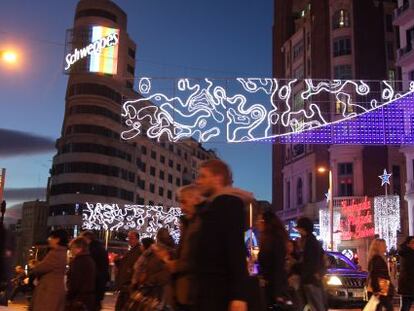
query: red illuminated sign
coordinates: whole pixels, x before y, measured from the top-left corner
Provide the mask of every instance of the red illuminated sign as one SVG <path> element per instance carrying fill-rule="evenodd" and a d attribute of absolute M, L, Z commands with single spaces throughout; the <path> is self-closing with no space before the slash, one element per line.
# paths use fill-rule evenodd
<path fill-rule="evenodd" d="M 375 235 L 375 228 L 373 220 L 373 215 L 371 206 L 371 202 L 366 196 L 364 202 L 355 203 L 353 200 L 352 204 L 348 205 L 346 201 L 341 201 L 341 240 L 349 240 L 363 238 L 373 236 Z"/>

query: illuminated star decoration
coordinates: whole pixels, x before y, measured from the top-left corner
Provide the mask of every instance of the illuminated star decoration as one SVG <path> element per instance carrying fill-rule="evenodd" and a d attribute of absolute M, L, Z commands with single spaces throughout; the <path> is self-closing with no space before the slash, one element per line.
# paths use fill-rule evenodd
<path fill-rule="evenodd" d="M 384 169 L 383 174 L 378 176 L 381 180 L 381 186 L 384 186 L 386 184 L 390 184 L 390 178 L 392 174 L 388 174 L 386 169 Z"/>

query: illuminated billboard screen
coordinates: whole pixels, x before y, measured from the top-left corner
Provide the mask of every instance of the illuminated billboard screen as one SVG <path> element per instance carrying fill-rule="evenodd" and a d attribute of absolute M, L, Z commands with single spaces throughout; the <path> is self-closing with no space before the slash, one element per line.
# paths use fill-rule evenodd
<path fill-rule="evenodd" d="M 64 61 L 64 69 L 65 73 L 76 73 L 93 72 L 113 75 L 117 73 L 118 49 L 119 43 L 119 29 L 111 28 L 100 26 L 89 26 L 69 30 L 67 33 L 65 58 Z"/>

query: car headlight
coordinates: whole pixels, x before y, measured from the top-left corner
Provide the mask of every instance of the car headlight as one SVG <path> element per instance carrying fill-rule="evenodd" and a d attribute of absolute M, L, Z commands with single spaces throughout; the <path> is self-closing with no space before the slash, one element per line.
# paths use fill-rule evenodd
<path fill-rule="evenodd" d="M 342 284 L 341 280 L 336 276 L 331 276 L 328 278 L 327 285 L 334 286 L 341 286 Z"/>

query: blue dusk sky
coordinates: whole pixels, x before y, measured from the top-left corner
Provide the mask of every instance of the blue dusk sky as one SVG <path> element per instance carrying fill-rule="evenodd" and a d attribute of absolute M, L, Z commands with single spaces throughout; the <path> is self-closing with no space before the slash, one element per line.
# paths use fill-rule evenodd
<path fill-rule="evenodd" d="M 15 0 L 2 2 L 0 13 L 0 49 L 14 47 L 20 52 L 19 68 L 11 68 L 0 63 L 0 167 L 7 168 L 6 195 L 10 206 L 25 200 L 44 198 L 44 191 L 55 151 L 54 142 L 60 135 L 64 112 L 67 77 L 62 72 L 63 67 L 65 30 L 72 27 L 75 8 L 78 1 L 74 0 Z M 128 33 L 137 44 L 137 56 L 136 75 L 151 77 L 209 77 L 214 78 L 231 77 L 270 77 L 272 65 L 271 53 L 272 47 L 273 0 L 116 0 L 115 2 L 128 14 Z M 258 199 L 271 200 L 271 144 L 233 144 L 221 143 L 207 143 L 204 147 L 217 149 L 220 157 L 231 164 L 235 178 L 235 185 L 253 192 Z"/>

